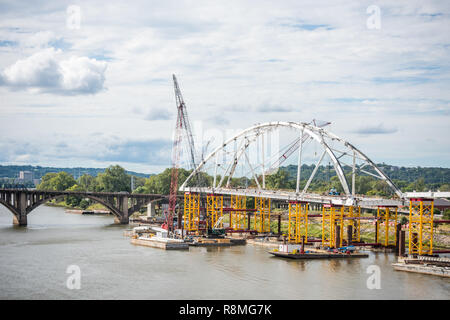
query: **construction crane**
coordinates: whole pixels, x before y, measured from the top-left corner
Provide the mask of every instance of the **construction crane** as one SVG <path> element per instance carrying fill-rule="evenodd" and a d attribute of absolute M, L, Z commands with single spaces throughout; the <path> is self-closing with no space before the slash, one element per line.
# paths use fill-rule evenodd
<path fill-rule="evenodd" d="M 195 169 L 196 165 L 195 158 L 195 150 L 194 141 L 185 103 L 175 75 L 173 75 L 175 97 L 176 99 L 177 113 L 177 117 L 172 153 L 172 162 L 171 181 L 169 199 L 169 206 L 166 218 L 165 226 L 170 231 L 174 231 L 173 223 L 173 219 L 176 209 L 178 182 L 178 170 L 180 166 L 180 155 L 182 148 L 183 136 L 185 137 L 189 156 L 189 161 L 191 169 Z M 178 213 L 178 228 L 181 228 L 181 212 Z"/>

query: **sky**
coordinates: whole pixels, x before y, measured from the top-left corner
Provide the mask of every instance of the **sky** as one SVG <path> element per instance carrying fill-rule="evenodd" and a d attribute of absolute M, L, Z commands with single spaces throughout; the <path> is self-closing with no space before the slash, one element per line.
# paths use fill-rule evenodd
<path fill-rule="evenodd" d="M 450 77 L 450 1 L 266 1 L 262 0 L 194 1 L 0 1 L 0 164 L 24 164 L 65 167 L 104 167 L 117 163 L 130 170 L 154 174 L 171 165 L 172 136 L 177 115 L 171 74 L 176 74 L 185 100 L 190 120 L 199 146 L 205 135 L 227 135 L 255 124 L 273 121 L 310 121 L 317 118 L 332 123 L 327 129 L 356 146 L 374 161 L 401 166 L 431 166 L 450 167 Z"/>

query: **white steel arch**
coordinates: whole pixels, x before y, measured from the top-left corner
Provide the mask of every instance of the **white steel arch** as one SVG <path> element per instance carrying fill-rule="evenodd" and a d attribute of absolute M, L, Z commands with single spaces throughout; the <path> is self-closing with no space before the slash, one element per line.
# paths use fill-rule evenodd
<path fill-rule="evenodd" d="M 297 130 L 301 133 L 301 136 L 305 135 L 312 138 L 324 148 L 323 153 L 307 183 L 302 193 L 306 191 L 324 155 L 327 154 L 332 161 L 334 169 L 345 194 L 349 197 L 354 196 L 354 175 L 356 170 L 379 179 L 385 181 L 401 200 L 403 196 L 402 192 L 380 168 L 362 152 L 350 143 L 332 133 L 321 128 L 313 125 L 301 122 L 271 122 L 255 125 L 244 130 L 227 140 L 208 155 L 204 159 L 188 177 L 180 187 L 180 191 L 184 191 L 188 190 L 187 185 L 195 175 L 202 171 L 205 165 L 232 143 L 236 143 L 241 138 L 241 146 L 235 151 L 233 159 L 227 164 L 226 172 L 228 175 L 227 187 L 230 180 L 234 175 L 237 164 L 241 158 L 247 158 L 246 150 L 250 144 L 254 143 L 259 136 L 265 133 L 281 127 L 289 128 Z M 352 186 L 352 190 L 350 190 L 342 165 L 353 167 Z M 329 145 L 330 140 L 339 142 L 344 149 L 343 151 L 333 148 Z M 353 165 L 349 165 L 340 159 L 344 156 L 353 157 Z M 356 168 L 355 163 L 355 159 L 362 161 L 362 165 Z M 225 175 L 223 175 L 217 186 L 221 186 L 225 179 Z M 254 174 L 253 170 L 250 166 L 259 190 L 261 187 Z M 364 167 L 372 168 L 374 172 L 370 172 L 364 169 Z M 216 186 L 216 179 L 214 176 L 214 183 L 213 190 Z M 300 142 L 300 152 L 299 156 L 301 156 L 301 146 Z"/>

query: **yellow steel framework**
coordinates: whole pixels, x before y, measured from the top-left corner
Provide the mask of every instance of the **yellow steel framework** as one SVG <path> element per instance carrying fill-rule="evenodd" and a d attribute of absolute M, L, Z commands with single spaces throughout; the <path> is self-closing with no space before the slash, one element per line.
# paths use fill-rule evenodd
<path fill-rule="evenodd" d="M 352 226 L 352 237 L 351 241 L 354 242 L 360 242 L 360 226 L 361 222 L 359 218 L 360 218 L 361 214 L 361 209 L 358 205 L 358 207 L 350 206 L 348 206 L 343 208 L 344 211 L 343 214 L 344 217 L 348 217 L 350 219 L 346 219 L 346 227 L 351 226 Z M 344 229 L 340 231 L 344 232 Z"/>
<path fill-rule="evenodd" d="M 296 202 L 289 202 L 289 211 L 288 234 L 288 239 L 290 242 L 299 243 L 302 241 L 302 236 L 304 236 L 307 241 L 308 229 L 308 203 L 295 201 Z"/>
<path fill-rule="evenodd" d="M 396 244 L 396 240 L 397 236 L 396 231 L 397 218 L 397 214 L 398 208 L 396 207 L 378 207 L 377 214 L 377 225 L 376 223 L 378 238 L 378 242 L 385 246 L 394 245 Z"/>
<path fill-rule="evenodd" d="M 271 202 L 270 198 L 255 197 L 255 208 L 256 210 L 254 218 L 254 224 L 255 230 L 261 233 L 264 232 L 270 232 L 270 220 L 271 206 Z"/>
<path fill-rule="evenodd" d="M 322 246 L 325 247 L 335 248 L 338 246 L 342 246 L 343 237 L 344 221 L 344 207 L 329 205 L 323 205 L 322 220 Z M 336 243 L 336 226 L 339 225 L 340 227 L 339 237 L 340 239 L 339 243 Z"/>
<path fill-rule="evenodd" d="M 223 217 L 223 196 L 221 195 L 208 194 L 207 197 L 207 227 L 210 228 L 214 227 L 219 218 Z M 219 228 L 223 228 L 223 222 L 222 219 L 218 226 Z"/>
<path fill-rule="evenodd" d="M 246 196 L 235 195 L 231 195 L 231 199 L 230 206 L 232 209 L 236 209 L 236 211 L 231 211 L 230 214 L 230 227 L 234 230 L 244 230 L 245 228 L 246 215 L 246 211 L 244 211 L 246 208 Z"/>
<path fill-rule="evenodd" d="M 424 199 L 421 198 L 417 199 L 410 199 L 409 231 L 409 254 L 417 254 L 421 255 L 428 254 L 433 254 L 433 219 L 434 201 L 431 199 Z"/>
<path fill-rule="evenodd" d="M 200 195 L 193 193 L 188 193 L 188 192 L 184 194 L 184 229 L 189 232 L 198 231 L 199 227 L 200 215 Z"/>

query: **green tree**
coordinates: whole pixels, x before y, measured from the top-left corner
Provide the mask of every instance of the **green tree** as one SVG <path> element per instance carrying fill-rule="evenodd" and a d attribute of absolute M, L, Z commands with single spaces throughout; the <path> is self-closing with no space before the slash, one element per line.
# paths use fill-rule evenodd
<path fill-rule="evenodd" d="M 122 192 L 120 191 L 131 192 L 131 180 L 129 175 L 127 175 L 125 169 L 117 165 L 108 167 L 104 172 L 105 173 L 100 173 L 97 178 L 98 185 L 96 187 L 97 191 L 108 192 Z"/>
<path fill-rule="evenodd" d="M 276 173 L 266 176 L 266 187 L 269 189 L 286 189 L 291 187 L 288 174 L 285 170 L 278 170 Z"/>
<path fill-rule="evenodd" d="M 444 210 L 443 216 L 444 220 L 450 220 L 450 208 L 448 208 Z"/>
<path fill-rule="evenodd" d="M 72 175 L 71 175 L 63 171 L 58 173 L 48 173 L 43 176 L 42 181 L 37 187 L 38 191 L 39 190 L 64 191 L 76 184 L 76 182 Z"/>
<path fill-rule="evenodd" d="M 90 201 L 86 199 L 82 199 L 79 204 L 79 207 L 84 210 L 88 208 L 90 204 Z"/>
<path fill-rule="evenodd" d="M 135 192 L 140 193 L 147 193 L 162 194 L 167 195 L 170 193 L 171 177 L 172 169 L 168 168 L 161 173 L 152 176 L 146 180 L 144 186 L 136 189 Z M 182 168 L 178 168 L 178 187 L 186 180 L 189 175 L 191 171 L 186 170 Z"/>
<path fill-rule="evenodd" d="M 85 191 L 95 191 L 98 184 L 98 182 L 96 178 L 91 175 L 87 174 L 84 174 L 80 177 L 79 178 L 77 184 Z"/>
<path fill-rule="evenodd" d="M 77 196 L 71 195 L 70 196 L 66 196 L 66 203 L 71 206 L 74 207 L 80 206 L 79 205 L 83 198 L 81 196 Z M 67 189 L 67 191 L 81 192 L 84 191 L 82 187 L 76 184 L 74 184 L 74 185 Z"/>

